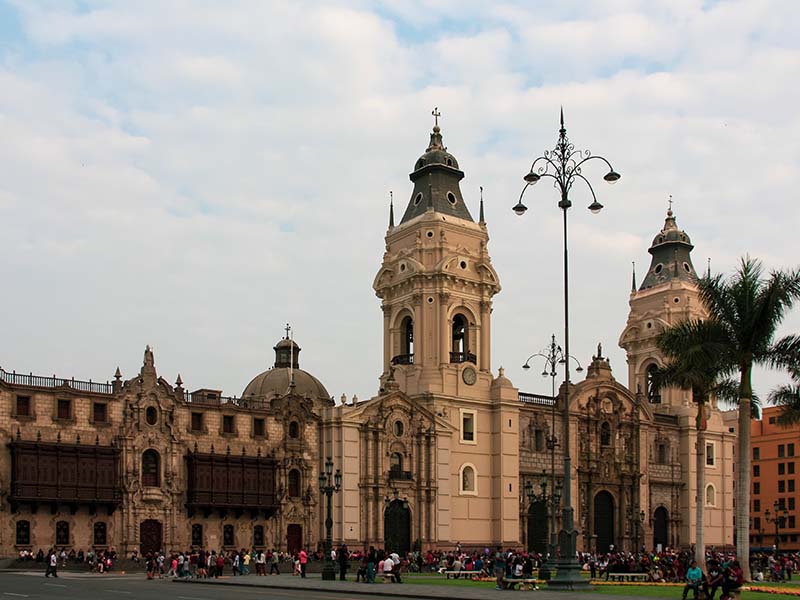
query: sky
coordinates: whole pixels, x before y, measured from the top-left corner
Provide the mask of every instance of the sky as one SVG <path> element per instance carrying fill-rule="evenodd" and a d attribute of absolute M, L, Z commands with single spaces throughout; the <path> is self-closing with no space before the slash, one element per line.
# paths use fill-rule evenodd
<path fill-rule="evenodd" d="M 571 352 L 585 365 L 601 341 L 618 381 L 627 382 L 625 355 L 617 343 L 627 318 L 633 260 L 640 283 L 649 265 L 648 246 L 662 226 L 670 194 L 679 225 L 692 237 L 695 268 L 730 273 L 745 253 L 762 260 L 769 270 L 799 266 L 800 112 L 800 15 L 793 0 L 700 1 L 696 0 L 495 1 L 401 0 L 343 2 L 0 0 L 0 307 L 3 317 L 0 366 L 8 370 L 106 381 L 118 365 L 126 378 L 139 371 L 145 344 L 153 345 L 158 372 L 171 383 L 180 372 L 186 389 L 213 388 L 234 396 L 274 361 L 273 347 L 291 322 L 303 367 L 321 380 L 334 397 L 375 395 L 382 366 L 382 312 L 371 285 L 383 256 L 390 189 L 401 215 L 413 189 L 407 175 L 427 145 L 434 107 L 438 107 L 444 141 L 466 174 L 461 190 L 474 216 L 483 185 L 492 260 L 504 289 L 495 297 L 492 327 L 493 369 L 503 366 L 514 385 L 527 392 L 550 393 L 539 367 L 522 371 L 524 359 L 546 347 L 552 333 L 563 342 L 561 232 L 557 193 L 543 184 L 528 191 L 522 219 L 511 213 L 532 160 L 557 142 L 559 108 L 563 106 L 570 141 L 610 160 L 623 177 L 615 187 L 602 182 L 603 169 L 586 171 L 606 209 L 593 216 L 585 190 L 575 187 L 570 218 Z M 763 397 L 785 376 L 758 370 L 753 385 Z M 780 332 L 800 331 L 800 310 L 792 312 Z"/>

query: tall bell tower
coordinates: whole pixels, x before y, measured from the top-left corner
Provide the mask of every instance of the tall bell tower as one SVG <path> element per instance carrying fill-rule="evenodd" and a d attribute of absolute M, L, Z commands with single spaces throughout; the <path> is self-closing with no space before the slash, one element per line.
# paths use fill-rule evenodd
<path fill-rule="evenodd" d="M 400 223 L 395 226 L 393 205 L 390 209 L 389 227 L 385 239 L 385 255 L 373 285 L 377 296 L 382 299 L 384 344 L 382 383 L 391 377 L 408 396 L 428 394 L 488 399 L 492 380 L 490 348 L 492 298 L 501 288 L 487 250 L 489 238 L 484 220 L 482 197 L 479 221 L 475 222 L 465 203 L 460 187 L 464 175 L 456 159 L 443 144 L 438 111 L 433 111 L 436 119 L 427 149 L 418 159 L 410 176 L 414 188 Z"/>
<path fill-rule="evenodd" d="M 688 405 L 692 402 L 688 392 L 673 388 L 657 391 L 652 387 L 652 372 L 665 363 L 663 355 L 656 345 L 656 338 L 661 331 L 681 321 L 703 317 L 704 313 L 697 285 L 697 275 L 691 259 L 692 244 L 688 235 L 678 228 L 671 204 L 663 227 L 654 238 L 650 248 L 651 264 L 641 285 L 637 290 L 634 271 L 629 303 L 630 311 L 626 327 L 620 337 L 619 344 L 627 353 L 629 379 L 628 386 L 631 391 L 640 391 L 651 404 L 661 405 L 665 409 Z"/>

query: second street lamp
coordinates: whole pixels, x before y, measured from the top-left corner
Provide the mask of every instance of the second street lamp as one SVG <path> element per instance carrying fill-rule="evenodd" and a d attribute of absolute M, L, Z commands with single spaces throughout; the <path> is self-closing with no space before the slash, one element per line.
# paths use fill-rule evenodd
<path fill-rule="evenodd" d="M 556 398 L 555 383 L 558 365 L 565 363 L 566 355 L 560 346 L 556 342 L 555 335 L 552 333 L 550 345 L 542 352 L 530 355 L 523 365 L 523 369 L 531 369 L 530 361 L 535 358 L 544 358 L 545 366 L 541 376 L 551 378 L 551 427 L 550 432 L 546 439 L 546 448 L 550 451 L 551 465 L 550 480 L 551 490 L 556 490 L 555 465 L 555 449 L 558 445 L 556 433 Z M 556 512 L 559 508 L 554 495 L 550 505 L 548 505 L 549 531 L 549 541 L 547 550 L 548 556 L 546 562 L 551 563 L 555 562 L 557 541 L 556 536 Z M 540 567 L 540 579 L 550 579 L 550 564 Z M 570 359 L 575 361 L 577 365 L 576 372 L 580 373 L 584 370 L 576 357 L 570 355 Z M 559 489 L 558 501 L 560 501 L 561 494 Z"/>
<path fill-rule="evenodd" d="M 780 541 L 779 530 L 784 524 L 784 520 L 788 513 L 785 507 L 781 505 L 778 501 L 775 501 L 773 505 L 774 511 L 774 515 L 767 509 L 764 513 L 765 521 L 774 523 L 775 531 L 775 557 L 779 556 L 780 548 Z"/>
<path fill-rule="evenodd" d="M 325 524 L 326 529 L 325 552 L 325 562 L 322 573 L 322 580 L 335 580 L 336 576 L 336 569 L 331 555 L 332 543 L 332 495 L 340 491 L 342 477 L 339 469 L 333 472 L 334 463 L 330 457 L 325 461 L 325 470 L 319 476 L 319 484 L 320 492 L 327 497 L 327 508 Z"/>
<path fill-rule="evenodd" d="M 529 171 L 524 177 L 526 183 L 513 210 L 519 217 L 528 211 L 522 200 L 527 189 L 542 179 L 551 178 L 561 195 L 557 206 L 563 211 L 563 269 L 564 291 L 564 353 L 569 357 L 569 305 L 568 250 L 568 210 L 572 205 L 569 195 L 574 183 L 578 181 L 585 183 L 593 199 L 588 208 L 593 214 L 598 212 L 604 207 L 598 200 L 592 186 L 581 170 L 589 162 L 603 162 L 609 170 L 602 179 L 609 183 L 614 183 L 620 179 L 620 174 L 615 171 L 609 161 L 601 156 L 592 154 L 587 150 L 577 150 L 567 137 L 562 108 L 560 119 L 559 136 L 555 147 L 534 160 Z M 559 534 L 560 559 L 556 576 L 549 581 L 549 586 L 555 589 L 589 588 L 589 584 L 581 575 L 581 566 L 576 558 L 577 532 L 574 525 L 574 511 L 571 498 L 571 475 L 569 407 L 570 361 L 564 360 L 565 380 L 565 400 L 563 404 L 563 434 L 564 472 L 562 514 L 562 528 Z"/>

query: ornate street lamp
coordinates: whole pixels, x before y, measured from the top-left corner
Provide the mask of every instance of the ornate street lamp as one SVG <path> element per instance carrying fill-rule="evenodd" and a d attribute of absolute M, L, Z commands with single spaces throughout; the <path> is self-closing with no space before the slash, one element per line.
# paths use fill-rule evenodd
<path fill-rule="evenodd" d="M 555 489 L 556 484 L 555 473 L 555 449 L 559 444 L 555 433 L 556 405 L 555 383 L 558 365 L 566 361 L 566 355 L 557 343 L 553 333 L 549 346 L 542 352 L 530 355 L 521 368 L 527 370 L 531 368 L 530 361 L 535 358 L 544 358 L 545 366 L 541 376 L 551 378 L 551 395 L 552 399 L 551 412 L 551 428 L 546 440 L 546 447 L 550 451 L 551 461 L 551 470 L 550 475 L 551 489 Z M 556 512 L 559 506 L 553 505 L 549 511 L 549 527 L 548 562 L 555 560 L 557 543 L 556 534 Z M 540 569 L 540 578 L 549 580 L 549 566 Z M 570 356 L 569 358 L 577 363 L 576 372 L 582 373 L 583 369 L 577 358 Z M 559 500 L 561 495 L 559 490 L 558 496 Z"/>
<path fill-rule="evenodd" d="M 333 524 L 332 515 L 332 495 L 340 491 L 342 478 L 340 470 L 337 468 L 334 474 L 333 469 L 334 463 L 330 457 L 325 461 L 325 470 L 319 476 L 319 484 L 320 492 L 327 497 L 327 514 L 325 522 L 326 531 L 325 550 L 325 562 L 322 573 L 322 580 L 335 580 L 336 576 L 336 571 L 334 563 L 331 557 L 332 539 L 332 528 Z"/>
<path fill-rule="evenodd" d="M 528 188 L 544 178 L 551 178 L 560 193 L 559 207 L 563 213 L 564 334 L 564 354 L 569 357 L 569 308 L 567 212 L 572 205 L 569 194 L 575 181 L 581 181 L 587 185 L 593 201 L 587 208 L 595 214 L 603 208 L 596 196 L 592 186 L 581 170 L 588 161 L 601 161 L 610 169 L 602 179 L 612 184 L 620 179 L 620 174 L 615 171 L 609 161 L 600 155 L 593 155 L 587 150 L 576 150 L 567 137 L 562 108 L 560 118 L 559 136 L 555 147 L 534 160 L 529 171 L 524 177 L 526 183 L 513 210 L 519 217 L 528 210 L 521 200 Z M 560 558 L 556 577 L 550 580 L 549 587 L 565 589 L 586 588 L 589 584 L 581 575 L 581 567 L 576 558 L 576 543 L 578 534 L 574 526 L 574 511 L 571 500 L 571 475 L 569 405 L 570 361 L 564 360 L 565 380 L 565 399 L 563 406 L 564 490 L 562 513 L 562 529 L 559 533 Z"/>
<path fill-rule="evenodd" d="M 779 556 L 779 548 L 780 542 L 779 533 L 779 529 L 783 524 L 788 512 L 785 507 L 780 505 L 779 501 L 775 501 L 773 505 L 774 511 L 774 516 L 769 509 L 765 510 L 764 515 L 766 521 L 774 523 L 775 531 L 775 557 Z"/>
<path fill-rule="evenodd" d="M 547 511 L 547 515 L 550 521 L 549 532 L 550 532 L 548 548 L 548 555 L 542 563 L 539 569 L 539 578 L 543 580 L 549 580 L 551 577 L 551 571 L 548 562 L 555 559 L 555 516 L 560 504 L 562 493 L 562 486 L 561 481 L 555 481 L 550 493 L 548 495 L 548 490 L 547 473 L 543 471 L 540 485 L 541 493 L 536 494 L 533 485 L 529 480 L 524 487 L 530 505 L 536 502 L 543 503 Z M 530 519 L 530 512 L 528 518 Z"/>

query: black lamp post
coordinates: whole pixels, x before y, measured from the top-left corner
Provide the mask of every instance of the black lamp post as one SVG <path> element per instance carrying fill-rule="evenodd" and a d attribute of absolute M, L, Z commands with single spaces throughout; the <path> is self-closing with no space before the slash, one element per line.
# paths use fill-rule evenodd
<path fill-rule="evenodd" d="M 590 161 L 601 161 L 610 169 L 603 178 L 607 183 L 615 183 L 621 176 L 615 171 L 608 160 L 598 155 L 593 155 L 587 150 L 577 150 L 567 138 L 562 109 L 560 117 L 559 137 L 555 147 L 534 160 L 529 171 L 524 177 L 526 184 L 521 193 L 518 202 L 513 208 L 514 212 L 521 217 L 528 209 L 521 201 L 528 188 L 544 178 L 553 179 L 555 187 L 561 192 L 558 206 L 563 211 L 563 264 L 564 286 L 564 354 L 569 357 L 569 299 L 567 213 L 572 204 L 569 195 L 574 183 L 579 180 L 587 185 L 593 200 L 588 207 L 591 212 L 598 213 L 604 206 L 598 202 L 592 186 L 582 172 L 583 166 Z M 577 531 L 574 526 L 574 510 L 571 499 L 571 475 L 569 407 L 569 397 L 570 371 L 569 360 L 564 360 L 565 380 L 565 399 L 563 407 L 564 490 L 562 510 L 562 528 L 559 534 L 560 557 L 557 574 L 548 584 L 555 589 L 588 588 L 588 582 L 581 577 L 581 567 L 576 558 Z"/>
<path fill-rule="evenodd" d="M 779 556 L 779 546 L 780 544 L 779 529 L 782 525 L 785 518 L 788 514 L 788 511 L 777 502 L 776 500 L 773 505 L 774 511 L 774 515 L 767 509 L 764 513 L 765 520 L 768 522 L 773 522 L 775 529 L 775 556 Z"/>
<path fill-rule="evenodd" d="M 334 463 L 330 457 L 325 461 L 325 470 L 319 476 L 319 484 L 320 492 L 327 497 L 327 514 L 325 522 L 326 531 L 325 550 L 325 562 L 322 573 L 322 580 L 335 580 L 336 576 L 336 571 L 334 563 L 331 557 L 332 539 L 332 528 L 333 524 L 332 513 L 332 495 L 340 491 L 342 477 L 339 469 L 333 472 Z"/>
<path fill-rule="evenodd" d="M 533 484 L 529 481 L 525 484 L 525 491 L 530 504 L 536 502 L 540 502 L 544 504 L 547 511 L 547 515 L 550 521 L 549 532 L 548 554 L 554 561 L 555 555 L 555 515 L 560 505 L 562 490 L 561 481 L 555 482 L 548 495 L 548 488 L 547 475 L 544 470 L 542 473 L 542 480 L 540 484 L 541 492 L 537 494 L 534 490 Z M 551 577 L 551 571 L 548 562 L 552 559 L 547 558 L 541 565 L 539 569 L 539 578 L 543 580 L 549 580 Z M 528 518 L 530 519 L 530 510 Z"/>
<path fill-rule="evenodd" d="M 546 440 L 546 447 L 550 451 L 551 461 L 551 470 L 550 475 L 551 489 L 556 489 L 555 468 L 555 449 L 559 443 L 555 434 L 556 406 L 555 381 L 557 374 L 557 366 L 564 363 L 567 356 L 556 342 L 554 333 L 549 346 L 542 352 L 531 355 L 523 365 L 523 369 L 531 369 L 530 361 L 535 358 L 545 358 L 545 367 L 542 373 L 543 377 L 551 376 L 551 394 L 552 398 L 551 415 L 551 428 Z M 549 524 L 548 562 L 555 560 L 557 543 L 556 536 L 556 512 L 559 507 L 554 503 L 548 507 Z M 550 570 L 548 565 L 540 568 L 540 578 L 549 579 Z M 569 358 L 577 363 L 576 372 L 582 372 L 583 368 L 577 358 L 570 356 Z M 559 490 L 558 498 L 559 502 L 561 494 Z"/>

